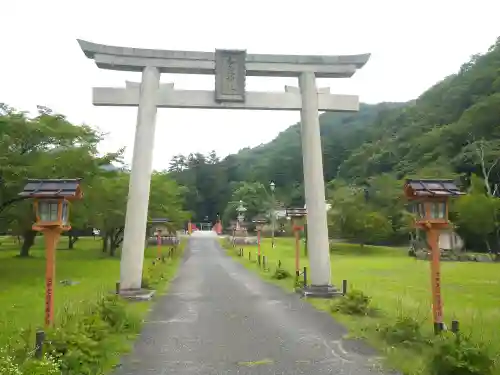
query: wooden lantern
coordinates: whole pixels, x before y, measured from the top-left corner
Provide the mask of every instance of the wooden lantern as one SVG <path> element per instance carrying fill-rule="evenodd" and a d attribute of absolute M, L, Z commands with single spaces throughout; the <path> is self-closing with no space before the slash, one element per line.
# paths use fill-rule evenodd
<path fill-rule="evenodd" d="M 439 229 L 448 227 L 449 198 L 464 194 L 459 191 L 453 180 L 446 180 L 428 179 L 422 180 L 408 179 L 404 187 L 405 194 L 408 199 L 413 202 L 412 211 L 415 215 L 415 226 L 419 228 L 426 229 L 432 228 Z"/>
<path fill-rule="evenodd" d="M 262 231 L 262 230 L 264 226 L 267 222 L 268 221 L 264 218 L 260 217 L 255 217 L 252 221 L 255 225 L 255 226 L 258 231 Z"/>
<path fill-rule="evenodd" d="M 83 195 L 80 186 L 81 179 L 29 179 L 23 190 L 19 195 L 28 198 L 34 198 L 34 206 L 36 221 L 32 226 L 33 230 L 41 231 L 45 237 L 46 247 L 46 272 L 45 281 L 46 285 L 45 302 L 45 326 L 52 326 L 54 322 L 54 294 L 56 249 L 61 233 L 70 229 L 69 220 L 69 205 L 70 201 L 82 199 Z"/>
<path fill-rule="evenodd" d="M 83 194 L 80 187 L 80 183 L 81 179 L 29 179 L 23 190 L 19 195 L 25 197 L 34 198 L 34 207 L 36 219 L 33 229 L 37 231 L 42 231 L 53 228 L 57 228 L 61 231 L 66 231 L 72 228 L 69 224 L 70 202 L 75 200 L 79 200 L 83 198 Z"/>
<path fill-rule="evenodd" d="M 304 206 L 304 208 L 290 208 L 286 209 L 286 213 L 287 217 L 291 218 L 292 222 L 293 229 L 295 236 L 295 265 L 296 277 L 300 276 L 299 275 L 300 261 L 300 237 L 299 232 L 304 229 L 304 225 L 305 219 L 307 215 L 307 210 Z"/>
<path fill-rule="evenodd" d="M 157 238 L 157 256 L 158 260 L 163 258 L 162 257 L 162 252 L 161 248 L 162 244 L 162 232 L 169 220 L 168 218 L 154 218 L 150 220 L 150 223 L 155 224 L 157 225 L 155 229 L 155 233 L 154 233 Z"/>
<path fill-rule="evenodd" d="M 261 232 L 263 228 L 267 221 L 265 218 L 260 217 L 256 217 L 251 221 L 255 224 L 257 231 L 257 242 L 258 250 L 257 259 L 259 266 L 261 263 Z"/>
<path fill-rule="evenodd" d="M 286 211 L 286 216 L 291 218 L 294 228 L 294 230 L 302 230 L 305 222 L 305 219 L 307 215 L 307 209 L 305 208 L 287 208 Z"/>
<path fill-rule="evenodd" d="M 439 237 L 441 229 L 448 227 L 449 223 L 448 218 L 448 212 L 449 198 L 462 195 L 462 194 L 452 180 L 446 180 L 428 179 L 422 180 L 408 179 L 405 184 L 404 189 L 405 194 L 408 199 L 413 202 L 413 212 L 415 215 L 415 226 L 425 230 L 427 235 L 427 241 L 431 250 L 431 276 L 432 298 L 432 308 L 435 332 L 438 333 L 443 330 L 443 311 L 441 295 L 440 259 L 441 253 L 439 246 Z"/>
<path fill-rule="evenodd" d="M 165 229 L 168 233 L 169 230 L 167 226 L 167 222 L 168 223 L 171 221 L 167 218 L 153 218 L 148 222 L 151 224 L 153 224 L 155 232 L 155 235 L 161 234 Z"/>

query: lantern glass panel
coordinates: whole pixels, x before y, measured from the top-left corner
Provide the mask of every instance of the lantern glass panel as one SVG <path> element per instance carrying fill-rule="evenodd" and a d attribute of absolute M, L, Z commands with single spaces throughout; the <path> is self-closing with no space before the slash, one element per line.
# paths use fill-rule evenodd
<path fill-rule="evenodd" d="M 61 217 L 62 223 L 63 225 L 67 225 L 69 221 L 69 202 L 67 201 L 63 201 L 62 204 L 62 219 Z"/>
<path fill-rule="evenodd" d="M 420 219 L 425 219 L 425 209 L 424 204 L 420 202 L 416 202 L 413 206 L 413 212 L 419 220 Z"/>
<path fill-rule="evenodd" d="M 432 202 L 431 205 L 431 218 L 436 219 L 445 219 L 446 217 L 446 203 L 444 202 Z"/>
<path fill-rule="evenodd" d="M 419 203 L 418 206 L 419 217 L 422 219 L 426 218 L 426 211 L 424 203 Z"/>
<path fill-rule="evenodd" d="M 54 222 L 59 221 L 58 210 L 58 201 L 54 200 L 41 200 L 38 202 L 38 206 L 40 221 L 43 222 Z"/>

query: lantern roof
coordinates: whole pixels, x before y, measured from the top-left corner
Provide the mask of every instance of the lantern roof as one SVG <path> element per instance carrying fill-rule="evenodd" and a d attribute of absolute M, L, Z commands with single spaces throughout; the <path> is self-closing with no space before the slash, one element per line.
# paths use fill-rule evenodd
<path fill-rule="evenodd" d="M 151 223 L 166 223 L 170 221 L 168 218 L 153 218 L 148 221 Z"/>
<path fill-rule="evenodd" d="M 83 196 L 80 186 L 81 178 L 76 179 L 28 179 L 23 191 L 18 195 L 23 197 L 42 198 L 64 198 L 68 200 L 72 200 L 81 199 Z"/>
<path fill-rule="evenodd" d="M 263 217 L 258 216 L 254 218 L 253 218 L 252 222 L 256 224 L 263 224 L 267 222 L 267 220 Z"/>
<path fill-rule="evenodd" d="M 404 189 L 407 197 L 411 199 L 422 197 L 446 197 L 464 195 L 465 193 L 461 192 L 458 188 L 453 180 L 449 179 L 407 179 Z"/>
<path fill-rule="evenodd" d="M 303 208 L 298 207 L 300 208 L 287 208 L 286 211 L 286 215 L 292 217 L 302 217 L 307 215 L 307 210 L 305 207 Z"/>

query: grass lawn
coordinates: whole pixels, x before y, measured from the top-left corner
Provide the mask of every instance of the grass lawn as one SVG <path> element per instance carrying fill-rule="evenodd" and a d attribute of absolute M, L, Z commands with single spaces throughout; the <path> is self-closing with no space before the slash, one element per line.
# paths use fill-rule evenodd
<path fill-rule="evenodd" d="M 430 333 L 432 329 L 432 321 L 430 302 L 430 267 L 429 262 L 408 257 L 405 249 L 369 246 L 362 248 L 358 245 L 344 244 L 335 244 L 331 257 L 332 282 L 340 288 L 343 279 L 348 280 L 349 288 L 359 289 L 372 298 L 373 306 L 382 311 L 379 317 L 356 317 L 334 314 L 335 318 L 341 321 L 351 329 L 353 335 L 368 338 L 374 345 L 381 346 L 374 333 L 377 325 L 392 321 L 399 316 L 411 316 L 423 322 L 423 327 Z M 461 331 L 477 340 L 488 343 L 493 353 L 500 353 L 500 329 L 497 329 L 500 318 L 500 264 L 464 262 L 442 262 L 442 292 L 445 321 L 449 327 L 452 320 L 459 320 Z M 277 283 L 291 291 L 294 281 L 288 279 L 278 281 L 271 278 L 279 259 L 283 268 L 295 275 L 294 240 L 290 238 L 278 239 L 276 249 L 271 248 L 269 239 L 263 240 L 262 254 L 268 256 L 271 272 L 262 272 L 255 264 L 248 261 L 248 251 L 252 251 L 252 259 L 255 260 L 256 245 L 245 247 L 245 257 L 238 258 L 235 251 L 228 251 L 248 267 L 260 273 L 265 279 Z M 405 370 L 407 374 L 420 374 L 424 365 L 422 357 L 411 355 L 403 350 L 385 348 L 389 365 Z M 317 308 L 329 310 L 329 302 L 322 300 L 310 300 Z M 301 267 L 308 266 L 308 261 L 301 250 Z"/>
<path fill-rule="evenodd" d="M 18 339 L 21 330 L 43 328 L 44 321 L 45 275 L 44 238 L 38 235 L 36 242 L 32 249 L 30 258 L 18 258 L 19 245 L 7 237 L 0 237 L 0 348 L 10 341 Z M 56 263 L 55 304 L 55 325 L 67 314 L 82 311 L 88 303 L 98 300 L 101 296 L 115 290 L 115 284 L 119 279 L 120 256 L 112 258 L 101 252 L 101 240 L 91 238 L 81 238 L 75 245 L 74 250 L 67 250 L 67 237 L 62 237 L 58 247 Z M 168 283 L 174 276 L 181 257 L 169 259 L 165 265 L 161 264 L 164 279 L 158 286 L 158 293 L 162 294 L 166 291 Z M 151 302 L 129 303 L 126 308 L 143 319 L 151 307 Z M 144 267 L 150 267 L 157 253 L 156 247 L 146 249 Z M 59 282 L 63 280 L 69 280 L 79 283 L 71 286 L 65 286 Z M 130 346 L 127 338 L 123 338 L 121 347 Z M 184 240 L 179 247 L 184 248 Z M 169 246 L 165 246 L 165 255 Z"/>

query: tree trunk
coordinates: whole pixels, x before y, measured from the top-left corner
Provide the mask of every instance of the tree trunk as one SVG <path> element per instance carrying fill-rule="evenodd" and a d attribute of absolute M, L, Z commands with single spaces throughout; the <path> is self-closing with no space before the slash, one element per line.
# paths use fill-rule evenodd
<path fill-rule="evenodd" d="M 103 253 L 107 253 L 108 249 L 108 237 L 107 232 L 103 232 L 105 231 L 101 232 L 102 246 L 102 251 Z"/>
<path fill-rule="evenodd" d="M 77 236 L 68 235 L 68 249 L 74 249 L 74 245 L 79 239 L 79 237 Z"/>
<path fill-rule="evenodd" d="M 486 239 L 488 238 L 484 239 L 485 244 L 488 250 L 488 253 L 491 254 L 492 252 L 492 250 L 488 239 Z"/>
<path fill-rule="evenodd" d="M 123 240 L 123 232 L 124 228 L 122 227 L 112 231 L 113 234 L 110 237 L 110 256 L 114 256 L 117 248 L 119 247 Z"/>
<path fill-rule="evenodd" d="M 500 225 L 497 225 L 495 229 L 495 243 L 493 252 L 495 256 L 495 261 L 500 261 L 500 256 L 499 252 L 500 248 Z M 495 221 L 497 221 L 497 216 L 495 213 Z"/>
<path fill-rule="evenodd" d="M 117 246 L 116 245 L 113 240 L 112 242 L 111 240 L 110 245 L 110 256 L 113 257 L 114 257 Z"/>
<path fill-rule="evenodd" d="M 23 238 L 24 240 L 20 250 L 19 256 L 22 257 L 29 257 L 30 253 L 29 255 L 30 250 L 34 243 L 37 232 L 30 229 L 26 230 L 23 234 Z"/>

